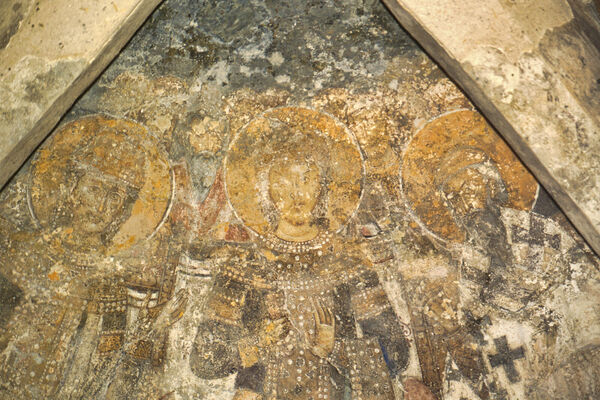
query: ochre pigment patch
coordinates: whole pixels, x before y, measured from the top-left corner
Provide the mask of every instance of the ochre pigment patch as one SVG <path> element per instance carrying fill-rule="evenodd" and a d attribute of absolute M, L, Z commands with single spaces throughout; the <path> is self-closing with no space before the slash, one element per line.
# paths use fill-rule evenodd
<path fill-rule="evenodd" d="M 166 0 L 134 40 L 60 124 L 48 141 L 0 194 L 0 399 L 260 399 L 264 400 L 423 399 L 463 400 L 580 399 L 598 397 L 600 326 L 598 261 L 550 198 L 454 84 L 416 47 L 379 2 L 279 2 L 222 2 Z"/>
<path fill-rule="evenodd" d="M 428 123 L 417 133 L 404 152 L 403 161 L 403 183 L 404 193 L 416 214 L 428 228 L 445 239 L 454 240 L 461 240 L 462 236 L 455 225 L 439 193 L 440 182 L 444 177 L 470 165 L 484 162 L 480 160 L 470 160 L 459 155 L 453 165 L 444 164 L 444 160 L 456 153 L 464 152 L 468 149 L 478 149 L 485 153 L 496 164 L 508 192 L 508 205 L 518 210 L 530 210 L 534 202 L 538 186 L 535 180 L 501 138 L 485 121 L 482 116 L 472 111 L 464 110 L 444 115 Z"/>

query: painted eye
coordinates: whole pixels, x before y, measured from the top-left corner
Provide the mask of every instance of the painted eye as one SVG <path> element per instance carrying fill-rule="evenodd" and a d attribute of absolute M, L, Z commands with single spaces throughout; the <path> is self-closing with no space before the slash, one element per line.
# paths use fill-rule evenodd
<path fill-rule="evenodd" d="M 99 196 L 101 191 L 99 187 L 95 186 L 85 186 L 84 188 L 84 192 L 87 194 L 94 196 Z"/>
<path fill-rule="evenodd" d="M 109 201 L 112 205 L 116 205 L 121 203 L 122 199 L 122 196 L 118 193 L 114 192 L 109 195 Z"/>

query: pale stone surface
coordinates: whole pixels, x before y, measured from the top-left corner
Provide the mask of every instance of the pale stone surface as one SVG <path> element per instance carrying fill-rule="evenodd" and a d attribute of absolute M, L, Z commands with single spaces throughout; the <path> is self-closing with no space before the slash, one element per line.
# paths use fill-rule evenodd
<path fill-rule="evenodd" d="M 493 0 L 484 2 L 447 0 L 432 2 L 413 0 L 390 0 L 385 1 L 400 21 L 467 92 L 548 190 L 596 252 L 600 251 L 600 165 L 599 114 L 600 68 L 598 47 L 594 43 L 595 21 L 591 13 L 577 12 L 578 8 L 566 0 L 521 1 Z"/>
<path fill-rule="evenodd" d="M 30 0 L 8 0 L 0 5 L 0 114 L 0 187 L 4 184 L 83 91 L 106 66 L 161 0 L 148 0 L 79 1 L 75 3 L 70 1 L 34 2 Z"/>
<path fill-rule="evenodd" d="M 52 135 L 0 193 L 0 399 L 230 400 L 253 399 L 502 400 L 600 399 L 600 263 L 534 178 L 449 78 L 420 50 L 379 2 L 372 0 L 230 0 L 165 0 L 110 66 L 70 110 Z"/>

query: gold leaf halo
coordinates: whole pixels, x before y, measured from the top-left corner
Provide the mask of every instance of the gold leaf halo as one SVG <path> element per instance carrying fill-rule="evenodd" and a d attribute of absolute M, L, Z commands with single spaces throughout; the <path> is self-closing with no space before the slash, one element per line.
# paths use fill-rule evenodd
<path fill-rule="evenodd" d="M 453 242 L 460 242 L 464 240 L 464 236 L 454 221 L 435 185 L 435 177 L 442 163 L 454 151 L 466 148 L 482 150 L 496 165 L 508 192 L 508 207 L 520 210 L 530 210 L 534 204 L 538 188 L 537 182 L 499 135 L 493 129 L 478 112 L 468 110 L 458 110 L 438 117 L 429 122 L 416 133 L 403 152 L 401 178 L 403 194 L 413 214 L 424 227 L 439 238 Z M 468 163 L 470 160 L 463 160 L 463 164 Z"/>
<path fill-rule="evenodd" d="M 288 106 L 270 109 L 253 119 L 239 130 L 231 142 L 225 161 L 225 187 L 229 202 L 238 218 L 254 233 L 263 237 L 271 236 L 276 228 L 267 215 L 268 191 L 264 177 L 273 161 L 287 154 L 310 158 L 327 171 L 328 179 L 324 189 L 327 193 L 327 205 L 323 215 L 328 223 L 327 232 L 337 232 L 355 212 L 360 202 L 364 183 L 364 163 L 362 154 L 354 136 L 346 126 L 332 116 L 309 108 Z"/>
<path fill-rule="evenodd" d="M 157 139 L 152 136 L 144 126 L 128 120 L 110 118 L 100 115 L 92 115 L 70 122 L 59 129 L 38 153 L 32 164 L 28 192 L 30 213 L 36 222 L 44 229 L 55 229 L 60 208 L 64 206 L 70 193 L 69 170 L 77 160 L 80 151 L 94 139 L 102 144 L 93 149 L 97 154 L 96 162 L 101 169 L 130 181 L 134 185 L 138 185 L 139 193 L 132 207 L 130 216 L 121 226 L 104 250 L 110 254 L 122 251 L 145 239 L 151 237 L 162 224 L 168 213 L 173 192 L 173 179 L 167 158 L 161 150 Z M 135 146 L 140 157 L 125 157 L 118 163 L 110 163 L 116 159 L 110 154 L 119 146 Z M 105 135 L 104 142 L 100 141 Z"/>

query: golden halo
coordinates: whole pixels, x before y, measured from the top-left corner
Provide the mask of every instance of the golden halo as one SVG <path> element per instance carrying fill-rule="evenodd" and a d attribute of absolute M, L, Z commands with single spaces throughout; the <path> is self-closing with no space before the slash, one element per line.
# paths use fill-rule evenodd
<path fill-rule="evenodd" d="M 507 145 L 479 113 L 469 110 L 460 110 L 439 117 L 428 123 L 416 133 L 403 154 L 402 179 L 403 192 L 410 208 L 426 228 L 443 239 L 456 242 L 464 240 L 463 234 L 455 224 L 439 193 L 435 184 L 437 175 L 442 164 L 446 165 L 453 152 L 468 149 L 484 152 L 495 163 L 508 191 L 508 207 L 521 210 L 530 210 L 534 203 L 538 185 L 536 180 L 526 169 Z M 464 160 L 463 164 L 467 165 L 470 160 Z M 457 156 L 455 162 L 460 162 Z"/>
<path fill-rule="evenodd" d="M 273 218 L 269 213 L 268 184 L 265 179 L 266 173 L 273 162 L 277 159 L 288 155 L 309 159 L 317 164 L 327 177 L 322 187 L 326 200 L 321 209 L 321 215 L 326 221 L 328 232 L 334 232 L 340 229 L 352 215 L 358 207 L 362 193 L 364 169 L 362 155 L 355 139 L 349 129 L 333 117 L 311 109 L 296 107 L 282 107 L 268 110 L 239 130 L 230 147 L 225 162 L 225 183 L 228 199 L 238 217 L 255 233 L 262 236 L 267 236 L 273 233 L 275 228 Z"/>
<path fill-rule="evenodd" d="M 77 165 L 85 164 L 85 168 L 102 172 L 105 176 L 125 182 L 139 190 L 128 219 L 124 221 L 107 246 L 110 252 L 117 252 L 130 247 L 136 243 L 151 236 L 165 218 L 172 194 L 172 181 L 168 161 L 159 149 L 157 140 L 149 134 L 146 128 L 134 122 L 108 118 L 100 115 L 86 117 L 69 123 L 62 127 L 39 152 L 31 167 L 29 190 L 30 208 L 33 217 L 43 228 L 56 229 L 73 185 L 70 181 L 73 167 Z M 90 150 L 89 143 L 94 143 Z"/>

